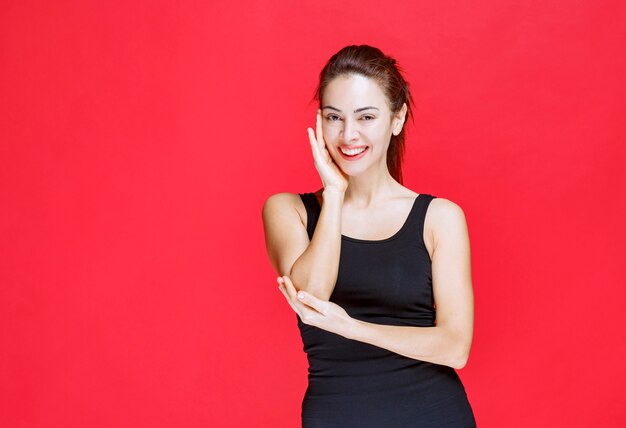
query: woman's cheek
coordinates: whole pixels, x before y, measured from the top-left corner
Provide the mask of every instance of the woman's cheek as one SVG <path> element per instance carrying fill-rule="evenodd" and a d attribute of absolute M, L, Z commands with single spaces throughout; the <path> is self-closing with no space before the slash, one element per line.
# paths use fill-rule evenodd
<path fill-rule="evenodd" d="M 322 131 L 325 138 L 326 139 L 329 134 L 329 130 L 328 126 L 324 123 L 322 126 Z"/>
<path fill-rule="evenodd" d="M 324 139 L 326 143 L 330 144 L 336 140 L 337 136 L 337 129 L 331 125 L 327 125 L 329 126 L 323 126 L 322 128 Z"/>
<path fill-rule="evenodd" d="M 322 126 L 322 129 L 325 135 L 328 134 L 332 134 L 336 128 L 336 125 L 330 124 L 326 121 L 325 121 Z"/>

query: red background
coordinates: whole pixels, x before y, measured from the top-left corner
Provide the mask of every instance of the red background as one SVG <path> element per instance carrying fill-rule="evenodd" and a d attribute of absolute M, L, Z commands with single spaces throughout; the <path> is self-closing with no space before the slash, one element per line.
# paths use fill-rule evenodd
<path fill-rule="evenodd" d="M 260 207 L 271 193 L 315 191 L 321 184 L 312 163 L 306 128 L 313 125 L 315 104 L 309 104 L 319 71 L 328 58 L 346 44 L 371 44 L 396 57 L 404 68 L 417 103 L 414 124 L 409 124 L 405 185 L 415 191 L 448 198 L 464 208 L 470 232 L 476 309 L 474 342 L 468 365 L 459 371 L 480 427 L 618 427 L 624 422 L 624 296 L 626 81 L 626 4 L 622 1 L 484 1 L 392 3 L 353 1 L 310 3 L 244 1 L 219 4 L 203 1 L 4 1 L 0 6 L 0 426 L 22 427 L 293 427 L 298 425 L 307 367 L 293 312 L 279 292 L 264 246 Z"/>

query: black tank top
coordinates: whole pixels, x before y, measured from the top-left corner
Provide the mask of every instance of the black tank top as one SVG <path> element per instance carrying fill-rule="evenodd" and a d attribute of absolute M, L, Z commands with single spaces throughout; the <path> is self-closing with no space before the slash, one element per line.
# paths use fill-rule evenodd
<path fill-rule="evenodd" d="M 468 428 L 477 426 L 463 385 L 454 368 L 409 358 L 370 344 L 354 340 L 305 324 L 296 316 L 309 366 L 308 385 L 302 403 L 302 428 L 436 428 L 440 427 Z M 380 240 L 363 240 L 342 235 L 337 283 L 329 300 L 343 307 L 351 317 L 368 322 L 388 325 L 433 327 L 436 319 L 432 286 L 431 261 L 422 236 L 426 211 L 434 196 L 419 193 L 403 226 L 391 237 Z M 299 194 L 306 208 L 308 237 L 312 238 L 322 208 L 313 193 Z"/>

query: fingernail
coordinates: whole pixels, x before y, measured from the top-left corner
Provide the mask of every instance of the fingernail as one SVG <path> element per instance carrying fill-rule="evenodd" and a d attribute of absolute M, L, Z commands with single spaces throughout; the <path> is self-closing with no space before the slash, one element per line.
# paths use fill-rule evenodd
<path fill-rule="evenodd" d="M 305 297 L 304 292 L 300 291 L 301 292 L 298 292 L 297 296 L 299 299 L 303 299 Z"/>

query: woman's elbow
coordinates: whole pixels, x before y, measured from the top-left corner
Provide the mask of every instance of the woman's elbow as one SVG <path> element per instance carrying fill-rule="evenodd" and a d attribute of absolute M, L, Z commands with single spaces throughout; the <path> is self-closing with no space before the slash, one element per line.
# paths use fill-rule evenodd
<path fill-rule="evenodd" d="M 316 280 L 310 277 L 302 277 L 298 275 L 293 275 L 293 270 L 289 276 L 292 282 L 297 290 L 303 290 L 319 299 L 323 300 L 328 301 L 333 291 L 326 284 Z"/>
<path fill-rule="evenodd" d="M 451 362 L 450 366 L 457 370 L 460 369 L 464 368 L 466 364 L 468 359 L 467 355 L 463 356 L 460 356 L 455 359 Z"/>
<path fill-rule="evenodd" d="M 464 368 L 468 360 L 471 347 L 471 336 L 468 336 L 461 332 L 449 329 L 448 332 L 448 345 L 449 345 L 446 364 L 447 365 L 456 369 L 460 369 Z"/>
<path fill-rule="evenodd" d="M 467 344 L 462 344 L 464 345 L 456 347 L 455 353 L 452 357 L 450 362 L 450 366 L 456 369 L 461 369 L 465 367 L 468 361 L 469 357 L 470 349 L 471 345 Z"/>

